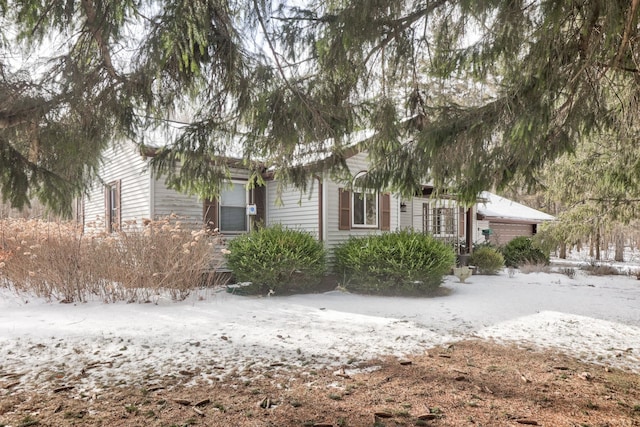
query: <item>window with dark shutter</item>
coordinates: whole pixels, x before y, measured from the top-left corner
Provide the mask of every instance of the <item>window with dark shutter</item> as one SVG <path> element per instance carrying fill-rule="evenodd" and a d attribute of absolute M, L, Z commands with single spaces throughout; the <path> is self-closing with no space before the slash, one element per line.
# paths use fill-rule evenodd
<path fill-rule="evenodd" d="M 215 229 L 217 228 L 220 232 L 235 233 L 248 231 L 248 216 L 246 212 L 247 200 L 247 191 L 244 183 L 239 182 L 235 182 L 222 188 L 220 196 L 217 200 L 205 200 L 203 204 L 203 221 L 208 228 Z"/>
<path fill-rule="evenodd" d="M 234 186 L 228 186 L 221 191 L 219 202 L 219 222 L 218 227 L 221 232 L 245 232 L 248 230 L 246 209 L 247 201 L 247 193 L 245 185 L 240 183 L 234 183 Z"/>
<path fill-rule="evenodd" d="M 338 203 L 339 207 L 338 230 L 349 230 L 355 228 L 377 227 L 381 230 L 387 231 L 391 229 L 391 196 L 387 193 L 377 196 L 373 193 L 366 193 L 352 192 L 339 187 L 339 199 Z"/>
<path fill-rule="evenodd" d="M 376 192 L 365 188 L 359 189 L 359 181 L 367 174 L 364 171 L 357 174 L 353 181 L 353 186 L 355 190 L 352 192 L 351 203 L 351 210 L 352 214 L 351 223 L 351 228 L 380 228 L 379 207 L 379 197 Z"/>

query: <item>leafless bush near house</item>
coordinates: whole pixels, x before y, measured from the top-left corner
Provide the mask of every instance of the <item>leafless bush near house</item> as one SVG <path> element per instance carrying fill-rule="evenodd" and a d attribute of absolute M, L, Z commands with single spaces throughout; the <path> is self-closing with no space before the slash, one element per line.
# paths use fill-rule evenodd
<path fill-rule="evenodd" d="M 523 273 L 525 274 L 536 273 L 549 273 L 552 271 L 551 270 L 550 266 L 545 264 L 539 263 L 533 264 L 535 263 L 526 263 L 519 266 L 519 270 Z"/>
<path fill-rule="evenodd" d="M 0 220 L 0 284 L 10 286 L 18 292 L 28 291 L 45 298 L 67 302 L 87 300 L 96 298 L 104 301 L 153 302 L 165 295 L 177 301 L 186 298 L 192 290 L 203 284 L 203 277 L 220 265 L 222 258 L 215 253 L 220 250 L 220 236 L 216 233 L 182 227 L 181 222 L 173 217 L 158 221 L 147 221 L 142 225 L 129 223 L 119 233 L 84 235 L 74 224 L 61 222 L 53 223 L 35 220 L 10 219 Z"/>
<path fill-rule="evenodd" d="M 583 270 L 587 272 L 591 275 L 599 276 L 612 275 L 619 275 L 620 273 L 618 269 L 612 266 L 603 264 L 593 263 L 586 266 L 582 267 Z"/>

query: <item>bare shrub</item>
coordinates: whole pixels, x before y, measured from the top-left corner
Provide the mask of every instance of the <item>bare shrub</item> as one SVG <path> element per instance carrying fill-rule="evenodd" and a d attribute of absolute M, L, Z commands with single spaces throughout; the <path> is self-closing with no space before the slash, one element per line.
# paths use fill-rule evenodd
<path fill-rule="evenodd" d="M 519 266 L 519 270 L 523 273 L 527 274 L 534 273 L 550 273 L 551 269 L 549 265 L 542 263 L 524 263 Z"/>
<path fill-rule="evenodd" d="M 184 227 L 176 217 L 156 221 L 145 221 L 144 225 L 129 223 L 118 233 L 85 235 L 71 223 L 52 223 L 34 220 L 10 219 L 0 221 L 0 282 L 12 287 L 18 291 L 28 291 L 45 298 L 67 302 L 80 301 L 97 298 L 107 302 L 123 301 L 134 302 L 154 301 L 166 294 L 173 300 L 181 300 L 187 297 L 192 290 L 203 284 L 203 277 L 220 266 L 222 258 L 216 254 L 222 238 L 216 233 Z"/>
<path fill-rule="evenodd" d="M 619 275 L 620 273 L 618 269 L 612 266 L 603 264 L 595 263 L 593 262 L 588 265 L 581 268 L 587 272 L 591 275 L 597 276 L 614 275 Z"/>
<path fill-rule="evenodd" d="M 559 273 L 564 275 L 572 279 L 575 278 L 576 274 L 576 272 L 575 268 L 571 267 L 562 267 L 558 269 L 558 271 Z"/>

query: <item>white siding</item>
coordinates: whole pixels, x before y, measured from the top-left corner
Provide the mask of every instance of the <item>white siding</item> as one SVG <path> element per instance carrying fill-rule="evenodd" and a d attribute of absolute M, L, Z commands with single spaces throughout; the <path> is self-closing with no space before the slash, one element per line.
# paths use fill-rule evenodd
<path fill-rule="evenodd" d="M 178 192 L 167 187 L 164 177 L 155 177 L 153 184 L 153 190 L 152 195 L 153 217 L 157 219 L 166 217 L 172 214 L 178 215 L 182 220 L 199 225 L 203 225 L 203 201 L 199 197 Z M 232 169 L 231 172 L 232 180 L 244 181 L 244 183 L 234 182 L 234 185 L 245 185 L 248 178 L 248 171 Z"/>
<path fill-rule="evenodd" d="M 158 177 L 154 179 L 153 188 L 153 215 L 154 219 L 159 219 L 164 218 L 172 214 L 178 215 L 181 220 L 197 224 L 201 224 L 203 220 L 203 203 L 198 197 L 185 194 L 168 188 L 163 177 Z"/>
<path fill-rule="evenodd" d="M 117 180 L 121 180 L 121 220 L 123 225 L 129 220 L 145 218 L 150 216 L 150 204 L 149 200 L 150 186 L 150 180 L 146 162 L 140 155 L 135 144 L 129 143 L 121 143 L 107 149 L 103 154 L 104 161 L 99 174 L 101 181 L 95 182 L 84 201 L 84 220 L 86 228 L 93 228 L 97 230 L 104 230 L 105 207 L 104 194 L 104 185 Z"/>
<path fill-rule="evenodd" d="M 203 220 L 203 203 L 198 197 L 184 194 L 168 188 L 163 177 L 154 177 L 148 166 L 148 162 L 141 156 L 136 145 L 132 143 L 122 143 L 106 150 L 103 154 L 104 161 L 100 169 L 100 177 L 101 181 L 94 184 L 84 202 L 84 214 L 85 228 L 100 231 L 104 230 L 105 205 L 104 194 L 104 185 L 117 180 L 121 180 L 121 221 L 124 226 L 127 221 L 135 220 L 139 222 L 145 218 L 158 219 L 175 214 L 186 221 L 201 225 Z M 233 179 L 247 180 L 248 172 L 243 170 L 231 170 Z"/>
<path fill-rule="evenodd" d="M 308 184 L 307 193 L 301 193 L 301 191 L 293 187 L 285 187 L 280 195 L 281 203 L 277 204 L 277 193 L 278 181 L 267 181 L 267 187 L 266 204 L 267 206 L 266 225 L 281 224 L 286 227 L 306 231 L 310 233 L 316 238 L 320 238 L 319 233 L 319 188 L 317 180 L 314 180 Z"/>
<path fill-rule="evenodd" d="M 429 203 L 429 200 L 427 199 L 417 197 L 412 199 L 411 208 L 409 212 L 411 216 L 411 221 L 413 230 L 420 232 L 424 232 L 429 230 L 424 230 L 423 207 L 423 203 Z"/>
<path fill-rule="evenodd" d="M 402 229 L 414 229 L 413 206 L 413 200 L 411 199 L 409 200 L 404 200 L 406 207 L 406 212 L 400 212 L 400 217 L 399 228 Z"/>
<path fill-rule="evenodd" d="M 331 249 L 340 243 L 347 240 L 351 235 L 360 236 L 371 234 L 380 234 L 384 231 L 377 229 L 361 229 L 339 230 L 338 218 L 339 194 L 338 190 L 344 185 L 332 181 L 325 178 L 325 191 L 326 207 L 325 214 L 326 224 L 325 233 L 326 237 L 325 246 L 329 249 Z M 368 162 L 366 153 L 360 153 L 346 160 L 353 177 L 359 172 L 368 170 Z M 391 217 L 390 230 L 395 232 L 399 227 L 398 221 L 399 217 L 399 202 L 398 196 L 391 194 Z"/>

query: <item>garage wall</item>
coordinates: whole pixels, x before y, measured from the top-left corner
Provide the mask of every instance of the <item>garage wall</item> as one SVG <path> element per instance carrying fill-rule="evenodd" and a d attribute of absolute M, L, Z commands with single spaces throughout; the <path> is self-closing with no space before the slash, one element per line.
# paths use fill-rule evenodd
<path fill-rule="evenodd" d="M 503 223 L 490 221 L 490 228 L 493 233 L 490 237 L 490 241 L 494 244 L 499 246 L 504 245 L 516 237 L 522 236 L 531 237 L 533 234 L 534 224 L 508 223 Z"/>

